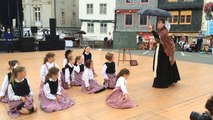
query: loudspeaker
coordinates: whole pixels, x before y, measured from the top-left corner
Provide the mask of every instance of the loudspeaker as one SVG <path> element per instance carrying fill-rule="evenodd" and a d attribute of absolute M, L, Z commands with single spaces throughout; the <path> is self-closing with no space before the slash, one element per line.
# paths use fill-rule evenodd
<path fill-rule="evenodd" d="M 31 37 L 24 37 L 23 39 L 22 37 L 21 46 L 22 49 L 20 50 L 23 52 L 35 51 L 35 44 L 34 46 L 35 42 L 35 38 Z"/>
<path fill-rule="evenodd" d="M 45 35 L 45 40 L 48 41 L 59 41 L 59 35 Z"/>
<path fill-rule="evenodd" d="M 50 29 L 50 35 L 55 36 L 56 34 L 56 19 L 52 18 L 49 19 Z"/>
<path fill-rule="evenodd" d="M 37 29 L 39 29 L 35 26 L 31 26 L 31 33 L 37 33 Z"/>

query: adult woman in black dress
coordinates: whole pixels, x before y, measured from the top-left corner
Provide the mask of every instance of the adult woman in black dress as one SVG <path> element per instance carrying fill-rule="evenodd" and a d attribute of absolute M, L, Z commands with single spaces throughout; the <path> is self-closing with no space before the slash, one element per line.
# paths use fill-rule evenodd
<path fill-rule="evenodd" d="M 165 26 L 165 20 L 161 19 L 162 20 L 159 20 L 157 27 L 158 31 L 156 32 L 154 31 L 153 26 L 149 25 L 149 28 L 155 38 L 157 43 L 157 48 L 156 46 L 155 52 L 153 64 L 154 78 L 153 87 L 160 88 L 168 88 L 171 84 L 176 83 L 180 80 L 180 78 L 177 66 L 175 61 L 174 56 L 175 51 L 174 42 L 168 35 L 168 30 Z"/>

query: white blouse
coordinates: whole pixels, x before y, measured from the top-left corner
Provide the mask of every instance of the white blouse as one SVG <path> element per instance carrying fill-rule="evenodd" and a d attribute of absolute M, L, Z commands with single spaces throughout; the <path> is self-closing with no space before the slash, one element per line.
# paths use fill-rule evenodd
<path fill-rule="evenodd" d="M 16 93 L 14 92 L 11 84 L 9 84 L 8 89 L 8 96 L 10 100 L 16 100 L 14 101 L 18 100 L 22 100 L 19 98 L 22 96 L 18 96 L 14 94 Z M 30 91 L 29 95 L 32 96 L 33 94 L 33 93 L 29 84 L 29 80 L 27 80 L 30 90 Z M 26 78 L 23 78 L 22 81 L 19 81 L 15 79 L 16 82 L 21 82 Z"/>
<path fill-rule="evenodd" d="M 102 75 L 104 79 L 108 79 L 108 77 L 106 73 L 107 68 L 106 64 L 104 64 L 102 70 Z"/>
<path fill-rule="evenodd" d="M 54 62 L 52 63 L 47 62 L 41 66 L 41 70 L 40 77 L 42 82 L 45 82 L 45 78 L 50 68 L 55 67 L 59 68 L 59 66 L 55 63 Z"/>
<path fill-rule="evenodd" d="M 127 83 L 126 79 L 123 77 L 119 77 L 116 83 L 116 87 L 120 87 L 123 93 L 124 94 L 128 93 L 127 88 L 126 90 Z"/>
<path fill-rule="evenodd" d="M 49 83 L 46 83 L 43 88 L 44 94 L 48 99 L 52 99 L 53 100 L 57 99 L 55 95 L 51 94 L 51 89 L 50 91 Z M 61 91 L 61 87 L 59 83 L 59 80 L 58 83 L 57 95 L 61 95 L 62 94 Z M 50 79 L 48 80 L 52 81 L 54 80 Z"/>
<path fill-rule="evenodd" d="M 3 82 L 1 87 L 0 96 L 5 96 L 6 92 L 8 88 L 9 81 L 8 78 L 9 80 L 8 75 L 9 74 L 5 75 Z"/>
<path fill-rule="evenodd" d="M 87 87 L 91 86 L 89 84 L 89 80 L 94 80 L 93 72 L 92 69 L 90 69 L 86 68 L 83 73 L 82 78 L 82 79 L 84 82 L 86 87 Z"/>
<path fill-rule="evenodd" d="M 78 66 L 74 66 L 74 71 L 78 73 L 80 73 L 80 66 L 81 64 L 76 65 Z M 84 68 L 85 70 L 85 65 Z"/>
<path fill-rule="evenodd" d="M 70 79 L 71 77 L 73 81 L 74 79 L 74 65 L 72 65 L 69 63 L 67 64 L 71 67 L 73 67 L 73 72 L 71 74 L 69 68 L 66 68 L 65 71 L 65 82 L 69 84 L 70 84 Z"/>
<path fill-rule="evenodd" d="M 68 63 L 66 58 L 64 58 L 63 65 L 64 68 L 67 63 Z"/>

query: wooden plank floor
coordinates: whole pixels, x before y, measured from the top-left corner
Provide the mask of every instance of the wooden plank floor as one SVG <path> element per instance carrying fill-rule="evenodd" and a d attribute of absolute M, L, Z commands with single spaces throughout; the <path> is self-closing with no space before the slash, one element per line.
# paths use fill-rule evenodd
<path fill-rule="evenodd" d="M 130 67 L 128 63 L 120 63 L 120 66 L 118 66 L 118 70 L 125 67 L 130 69 L 131 73 L 128 82 L 128 90 L 132 99 L 140 106 L 132 109 L 114 109 L 106 105 L 105 100 L 106 96 L 112 92 L 110 90 L 97 94 L 93 94 L 89 95 L 82 93 L 80 87 L 74 87 L 67 91 L 71 98 L 74 98 L 77 104 L 68 109 L 62 111 L 51 113 L 46 113 L 39 109 L 37 112 L 30 115 L 22 116 L 16 119 L 21 120 L 25 119 L 28 120 L 116 120 L 114 119 L 121 120 L 188 120 L 189 118 L 190 112 L 194 110 L 200 112 L 205 111 L 204 106 L 207 98 L 213 94 L 213 88 L 212 90 L 213 82 L 212 83 L 213 74 L 212 76 L 213 65 L 201 64 L 187 62 L 177 61 L 178 66 L 181 76 L 182 80 L 176 85 L 170 88 L 166 89 L 156 89 L 151 87 L 153 82 L 152 61 L 152 57 L 134 56 L 132 57 L 138 60 L 139 66 L 134 67 Z M 28 53 L 0 54 L 0 67 L 0 80 L 2 80 L 7 72 L 8 65 L 7 64 L 8 60 L 14 59 L 18 59 L 22 65 L 26 66 L 27 70 L 27 76 L 29 79 L 34 92 L 35 104 L 39 107 L 38 93 L 38 89 L 40 84 L 40 68 L 42 64 L 43 58 L 47 52 L 32 52 Z M 93 50 L 95 69 L 98 74 L 97 79 L 99 83 L 103 82 L 102 78 L 101 73 L 102 66 L 105 61 L 104 56 L 107 53 L 103 51 Z M 0 103 L 0 120 L 10 120 L 10 118 L 7 114 L 8 109 L 6 104 Z M 54 51 L 56 54 L 56 63 L 61 67 L 64 57 L 64 51 Z M 80 50 L 75 50 L 73 54 L 74 56 L 82 54 L 82 49 L 78 49 Z M 117 52 L 115 55 L 115 60 L 117 60 Z"/>

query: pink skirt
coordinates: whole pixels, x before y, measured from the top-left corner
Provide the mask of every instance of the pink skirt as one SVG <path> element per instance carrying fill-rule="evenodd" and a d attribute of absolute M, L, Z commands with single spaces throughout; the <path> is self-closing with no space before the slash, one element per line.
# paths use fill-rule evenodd
<path fill-rule="evenodd" d="M 83 72 L 78 73 L 76 72 L 75 71 L 74 77 L 75 79 L 72 83 L 72 85 L 77 86 L 81 86 L 82 84 L 82 76 Z"/>
<path fill-rule="evenodd" d="M 6 91 L 5 95 L 0 101 L 0 102 L 7 103 L 9 102 L 8 91 Z"/>
<path fill-rule="evenodd" d="M 29 110 L 31 110 L 33 107 L 33 101 L 32 97 L 26 96 L 25 99 L 26 97 L 26 102 L 23 104 L 24 103 L 20 100 L 14 101 L 9 101 L 8 103 L 9 109 L 8 114 L 13 118 L 19 117 L 20 115 L 18 106 L 19 108 L 22 103 L 24 108 L 25 108 Z"/>
<path fill-rule="evenodd" d="M 130 98 L 128 99 L 124 99 L 124 97 L 123 93 L 120 88 L 115 88 L 112 93 L 108 96 L 107 95 L 106 101 L 107 105 L 108 105 L 114 108 L 121 109 L 132 108 L 137 106 L 139 106 L 135 104 Z"/>
<path fill-rule="evenodd" d="M 91 89 L 92 90 L 88 91 L 85 85 L 84 81 L 82 81 L 82 90 L 83 92 L 88 94 L 97 93 L 105 90 L 104 86 L 100 85 L 94 80 L 89 80 L 89 84 Z"/>
<path fill-rule="evenodd" d="M 41 109 L 45 111 L 46 112 L 53 112 L 61 110 L 66 109 L 74 105 L 75 104 L 74 100 L 70 99 L 67 94 L 63 94 L 62 92 L 61 100 L 57 101 L 59 100 L 53 100 L 49 99 L 44 95 L 42 96 L 41 101 L 41 106 L 40 104 Z"/>
<path fill-rule="evenodd" d="M 117 77 L 116 74 L 107 74 L 107 75 L 109 79 L 109 80 L 104 79 L 104 84 L 105 88 L 112 89 L 114 89 L 116 84 Z"/>

